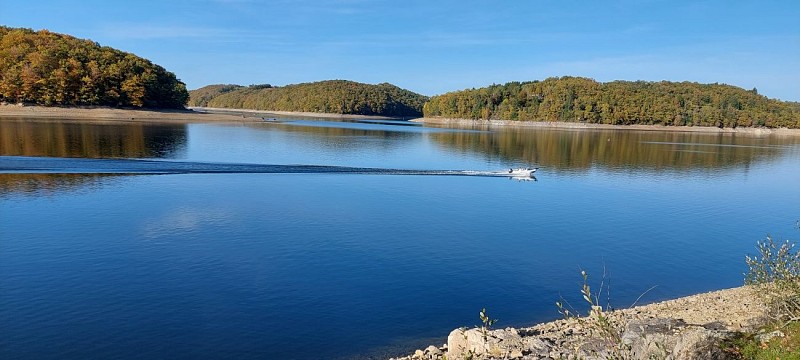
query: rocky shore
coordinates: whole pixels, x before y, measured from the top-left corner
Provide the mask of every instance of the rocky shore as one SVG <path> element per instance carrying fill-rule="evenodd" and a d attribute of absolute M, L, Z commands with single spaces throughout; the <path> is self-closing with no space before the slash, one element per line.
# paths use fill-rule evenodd
<path fill-rule="evenodd" d="M 596 313 L 590 316 L 555 321 L 524 328 L 493 329 L 485 332 L 478 328 L 469 329 L 463 328 L 453 330 L 448 337 L 447 344 L 420 349 L 410 355 L 392 359 L 396 360 L 519 359 L 529 360 L 572 359 L 606 359 L 610 358 L 641 359 L 735 359 L 735 355 L 725 348 L 723 342 L 742 332 L 753 332 L 766 323 L 766 310 L 753 287 L 744 286 L 685 297 L 622 310 Z M 600 317 L 607 319 L 607 326 L 602 324 Z"/>
<path fill-rule="evenodd" d="M 494 127 L 505 127 L 509 126 L 520 127 L 543 128 L 580 129 L 632 130 L 641 131 L 667 131 L 690 132 L 717 133 L 794 136 L 800 136 L 800 129 L 773 128 L 743 128 L 745 127 L 731 128 L 676 126 L 648 125 L 617 125 L 582 123 L 535 121 L 491 120 L 464 119 L 433 117 L 424 117 L 422 118 L 412 119 L 411 121 L 429 124 L 454 126 L 478 129 L 488 129 Z"/>

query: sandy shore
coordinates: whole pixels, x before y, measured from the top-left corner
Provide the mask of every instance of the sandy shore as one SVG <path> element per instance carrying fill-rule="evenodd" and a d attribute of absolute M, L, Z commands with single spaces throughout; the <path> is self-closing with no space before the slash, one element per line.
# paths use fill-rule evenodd
<path fill-rule="evenodd" d="M 104 107 L 55 107 L 11 105 L 0 105 L 0 118 L 33 119 L 44 119 L 64 121 L 80 121 L 115 122 L 164 122 L 187 123 L 220 122 L 236 123 L 262 121 L 261 117 L 226 114 L 205 113 L 189 110 L 155 110 L 123 109 Z"/>
<path fill-rule="evenodd" d="M 555 122 L 522 121 L 500 120 L 485 120 L 463 119 L 432 117 L 424 117 L 410 120 L 413 121 L 428 124 L 488 129 L 495 127 L 549 128 L 574 129 L 594 129 L 617 130 L 654 131 L 666 131 L 689 132 L 743 134 L 760 135 L 800 136 L 800 129 L 795 129 L 779 128 L 775 129 L 763 128 L 730 128 L 704 127 L 678 126 L 643 125 L 615 125 L 599 124 Z"/>
<path fill-rule="evenodd" d="M 400 119 L 395 117 L 388 117 L 372 115 L 359 115 L 345 114 L 327 113 L 305 112 L 277 111 L 242 109 L 219 108 L 203 107 L 189 107 L 189 109 L 199 112 L 223 114 L 252 114 L 279 115 L 295 117 L 340 119 Z"/>
<path fill-rule="evenodd" d="M 227 122 L 231 123 L 254 122 L 260 122 L 267 118 L 274 118 L 282 116 L 301 118 L 356 119 L 399 119 L 390 117 L 320 113 L 273 111 L 193 107 L 185 110 L 155 109 L 124 109 L 105 107 L 53 107 L 30 105 L 0 104 L 0 118 L 29 118 L 74 121 L 95 121 L 158 122 L 198 123 L 209 122 Z"/>
<path fill-rule="evenodd" d="M 239 109 L 193 107 L 183 110 L 123 109 L 104 107 L 54 107 L 5 104 L 0 104 L 0 118 L 31 118 L 69 121 L 158 122 L 193 123 L 218 122 L 236 123 L 261 122 L 266 118 L 274 118 L 282 116 L 298 118 L 346 119 L 389 119 L 398 120 L 398 118 L 376 116 L 305 112 L 270 111 Z M 490 129 L 494 127 L 581 129 L 628 130 L 641 131 L 665 131 L 740 134 L 763 136 L 769 135 L 786 136 L 800 136 L 800 129 L 730 128 L 673 126 L 643 125 L 615 125 L 559 122 L 544 122 L 497 120 L 483 120 L 440 118 L 423 118 L 410 119 L 409 121 L 435 125 L 455 126 L 465 128 Z"/>

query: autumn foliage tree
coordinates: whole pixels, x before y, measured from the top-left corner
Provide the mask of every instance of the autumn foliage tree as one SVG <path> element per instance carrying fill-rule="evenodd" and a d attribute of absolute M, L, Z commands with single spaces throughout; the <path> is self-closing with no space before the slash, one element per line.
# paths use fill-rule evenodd
<path fill-rule="evenodd" d="M 200 107 L 207 107 L 210 100 L 224 93 L 243 88 L 241 85 L 225 84 L 216 84 L 214 85 L 208 85 L 198 89 L 193 90 L 189 92 L 190 97 L 188 102 L 189 106 Z"/>
<path fill-rule="evenodd" d="M 677 82 L 617 81 L 601 83 L 592 79 L 577 77 L 561 77 L 529 82 L 513 82 L 476 89 L 463 90 L 432 97 L 424 108 L 424 116 L 475 119 L 494 119 L 528 121 L 573 122 L 622 125 L 637 124 L 677 126 L 750 127 L 777 127 L 800 128 L 800 104 L 775 100 L 758 94 L 755 89 L 749 91 L 733 86 L 721 84 L 702 84 L 691 82 Z"/>
<path fill-rule="evenodd" d="M 177 79 L 174 74 L 143 58 L 86 40 L 44 30 L 36 31 L 0 26 L 0 101 L 30 103 L 44 105 L 99 105 L 121 107 L 183 108 L 188 99 L 188 93 L 184 84 Z"/>
<path fill-rule="evenodd" d="M 323 81 L 282 86 L 254 85 L 246 87 L 237 87 L 230 85 L 212 85 L 192 91 L 190 103 L 208 107 L 250 109 L 270 111 L 289 111 L 390 116 L 420 116 L 427 97 L 398 87 L 388 83 L 374 85 L 342 80 Z"/>

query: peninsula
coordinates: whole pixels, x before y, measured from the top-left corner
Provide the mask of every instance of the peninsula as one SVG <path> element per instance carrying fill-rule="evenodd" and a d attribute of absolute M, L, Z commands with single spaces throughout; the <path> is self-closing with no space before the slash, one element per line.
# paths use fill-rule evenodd
<path fill-rule="evenodd" d="M 50 106 L 101 106 L 143 108 L 182 109 L 186 103 L 188 95 L 185 85 L 172 73 L 146 59 L 87 40 L 43 30 L 38 31 L 0 26 L 0 103 L 23 103 Z"/>
<path fill-rule="evenodd" d="M 747 90 L 725 84 L 702 84 L 691 82 L 677 82 L 617 81 L 602 83 L 586 78 L 565 76 L 549 78 L 542 81 L 514 82 L 475 89 L 470 89 L 433 96 L 424 106 L 424 118 L 442 118 L 480 120 L 505 120 L 523 122 L 539 122 L 616 125 L 645 125 L 731 128 L 746 127 L 769 128 L 800 128 L 800 103 L 775 100 L 758 94 L 757 89 Z"/>
<path fill-rule="evenodd" d="M 343 80 L 329 80 L 323 81 L 282 86 L 274 86 L 267 84 L 245 86 L 233 85 L 209 85 L 190 92 L 189 106 L 199 107 L 291 112 L 356 115 L 373 115 L 391 117 L 418 117 L 422 115 L 422 108 L 428 97 L 385 83 L 375 85 Z"/>

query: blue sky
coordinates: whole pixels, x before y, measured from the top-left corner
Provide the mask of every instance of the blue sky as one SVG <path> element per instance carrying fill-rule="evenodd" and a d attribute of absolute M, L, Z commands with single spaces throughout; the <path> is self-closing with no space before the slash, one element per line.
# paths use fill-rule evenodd
<path fill-rule="evenodd" d="M 330 79 L 345 79 L 369 83 L 388 82 L 427 95 L 512 81 L 526 81 L 568 75 L 591 77 L 599 81 L 625 80 L 721 82 L 749 89 L 756 87 L 764 96 L 800 102 L 800 1 L 679 1 L 639 0 L 596 1 L 500 0 L 494 1 L 406 0 L 294 0 L 173 0 L 103 1 L 0 0 L 0 25 L 49 30 L 85 38 L 145 57 L 175 73 L 191 89 L 214 83 L 282 85 Z"/>

